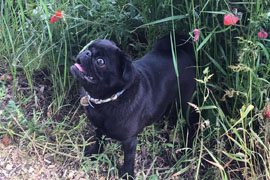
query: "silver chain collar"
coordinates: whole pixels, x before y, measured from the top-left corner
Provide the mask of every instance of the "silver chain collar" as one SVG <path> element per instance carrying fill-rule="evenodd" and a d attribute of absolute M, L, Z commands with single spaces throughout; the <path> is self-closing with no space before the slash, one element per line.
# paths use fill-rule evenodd
<path fill-rule="evenodd" d="M 86 96 L 82 97 L 80 102 L 82 106 L 86 106 L 90 105 L 93 109 L 94 107 L 95 106 L 91 103 L 97 104 L 101 104 L 116 100 L 117 98 L 125 92 L 125 89 L 121 90 L 123 91 L 118 92 L 110 97 L 111 98 L 103 99 L 97 99 L 90 96 L 88 92 L 86 92 Z"/>

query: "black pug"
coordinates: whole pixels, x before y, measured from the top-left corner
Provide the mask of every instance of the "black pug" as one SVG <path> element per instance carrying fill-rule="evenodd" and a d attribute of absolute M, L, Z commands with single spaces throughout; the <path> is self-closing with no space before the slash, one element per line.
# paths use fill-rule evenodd
<path fill-rule="evenodd" d="M 100 140 L 103 135 L 113 138 L 122 142 L 124 153 L 124 162 L 120 172 L 120 177 L 125 174 L 126 175 L 134 176 L 134 165 L 137 141 L 137 136 L 145 127 L 162 118 L 168 109 L 177 102 L 179 102 L 179 96 L 177 79 L 173 61 L 170 36 L 166 36 L 156 41 L 152 46 L 152 50 L 140 59 L 133 62 L 130 58 L 111 41 L 107 40 L 97 40 L 92 43 L 82 52 L 78 54 L 76 62 L 71 68 L 72 73 L 82 86 L 82 96 L 81 103 L 84 107 L 85 113 L 95 127 L 97 140 L 95 144 L 86 148 L 85 153 L 87 155 L 96 154 L 102 151 Z M 195 89 L 195 61 L 193 55 L 193 48 L 191 43 L 187 42 L 180 36 L 176 36 L 176 47 L 180 84 L 181 100 L 183 115 L 187 112 L 188 106 Z M 194 115 L 189 113 L 189 121 L 195 122 Z"/>

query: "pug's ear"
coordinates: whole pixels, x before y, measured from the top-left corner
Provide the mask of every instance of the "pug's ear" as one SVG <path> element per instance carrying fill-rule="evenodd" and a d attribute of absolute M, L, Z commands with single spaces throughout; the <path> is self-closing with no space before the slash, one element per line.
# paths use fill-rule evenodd
<path fill-rule="evenodd" d="M 131 82 L 134 76 L 134 67 L 133 67 L 131 58 L 125 53 L 123 51 L 119 50 L 120 58 L 121 67 L 122 71 L 122 79 L 123 77 L 124 81 L 128 81 Z"/>

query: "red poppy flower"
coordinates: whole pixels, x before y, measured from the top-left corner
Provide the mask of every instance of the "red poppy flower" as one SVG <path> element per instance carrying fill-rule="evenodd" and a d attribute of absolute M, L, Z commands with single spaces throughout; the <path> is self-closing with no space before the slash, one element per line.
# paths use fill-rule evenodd
<path fill-rule="evenodd" d="M 266 39 L 268 36 L 267 32 L 263 31 L 265 30 L 260 30 L 262 31 L 258 32 L 258 37 L 264 39 Z"/>
<path fill-rule="evenodd" d="M 198 41 L 200 34 L 200 30 L 198 29 L 194 29 L 194 40 L 192 40 L 196 43 Z"/>
<path fill-rule="evenodd" d="M 55 15 L 52 16 L 50 22 L 50 24 L 52 24 L 57 21 L 61 19 L 62 18 L 62 14 L 61 11 L 57 10 Z"/>
<path fill-rule="evenodd" d="M 2 30 L 2 27 L 0 25 L 0 30 Z"/>
<path fill-rule="evenodd" d="M 264 114 L 264 117 L 266 117 L 270 118 L 270 111 L 266 111 Z"/>
<path fill-rule="evenodd" d="M 240 19 L 232 14 L 226 14 L 224 17 L 224 25 L 228 26 L 229 25 L 235 25 L 238 21 Z"/>
<path fill-rule="evenodd" d="M 58 11 L 56 12 L 55 16 L 60 17 L 62 17 L 62 14 L 60 10 L 56 10 Z"/>

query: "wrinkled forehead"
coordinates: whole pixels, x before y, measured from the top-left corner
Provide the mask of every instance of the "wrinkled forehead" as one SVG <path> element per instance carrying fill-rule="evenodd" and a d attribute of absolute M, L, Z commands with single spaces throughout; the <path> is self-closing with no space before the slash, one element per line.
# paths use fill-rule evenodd
<path fill-rule="evenodd" d="M 108 50 L 114 50 L 119 49 L 114 42 L 110 41 L 111 40 L 101 39 L 103 40 L 98 40 L 94 41 L 91 45 L 90 44 L 88 48 L 89 50 L 93 49 Z"/>
<path fill-rule="evenodd" d="M 92 43 L 88 46 L 88 50 L 90 50 L 94 57 L 103 56 L 112 56 L 117 54 L 117 50 L 119 50 L 119 49 L 114 42 L 113 42 L 109 40 L 104 39 L 100 40 L 97 40 Z"/>

